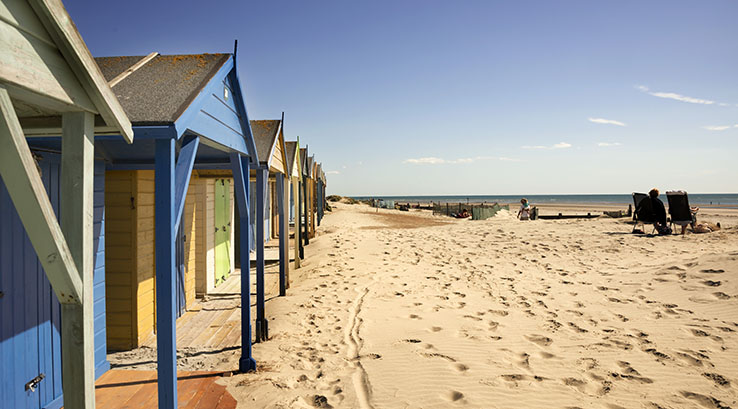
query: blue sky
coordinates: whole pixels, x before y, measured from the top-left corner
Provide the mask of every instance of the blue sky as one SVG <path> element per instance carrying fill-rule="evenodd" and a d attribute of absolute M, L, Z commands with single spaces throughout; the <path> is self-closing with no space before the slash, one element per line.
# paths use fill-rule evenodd
<path fill-rule="evenodd" d="M 251 119 L 278 118 L 284 110 L 286 138 L 300 137 L 328 172 L 328 193 L 351 195 L 623 193 L 656 187 L 701 192 L 738 192 L 738 70 L 738 2 L 732 1 L 345 1 L 129 1 L 119 2 L 66 0 L 65 5 L 94 56 L 221 52 L 232 52 L 234 38 L 239 40 L 239 70 Z"/>

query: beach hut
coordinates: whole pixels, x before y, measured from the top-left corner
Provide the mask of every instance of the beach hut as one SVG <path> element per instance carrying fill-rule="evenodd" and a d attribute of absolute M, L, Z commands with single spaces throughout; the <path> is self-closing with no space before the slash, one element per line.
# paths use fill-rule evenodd
<path fill-rule="evenodd" d="M 294 253 L 295 257 L 294 264 L 294 268 L 300 268 L 300 262 L 302 257 L 300 236 L 301 228 L 301 218 L 300 197 L 302 178 L 299 141 L 290 141 L 285 143 L 286 154 L 288 169 L 288 180 L 291 188 L 289 192 L 290 220 L 294 226 Z M 286 283 L 289 285 L 289 276 Z"/>
<path fill-rule="evenodd" d="M 316 169 L 317 178 L 316 189 L 317 213 L 317 224 L 319 227 L 321 222 L 324 215 L 326 205 L 325 190 L 326 182 L 325 173 L 322 168 L 322 163 L 318 163 Z"/>
<path fill-rule="evenodd" d="M 315 170 L 315 161 L 314 156 L 308 156 L 307 165 L 307 176 L 308 194 L 307 198 L 308 202 L 308 214 L 307 229 L 309 238 L 314 238 L 316 233 L 316 214 L 315 191 L 316 187 Z"/>
<path fill-rule="evenodd" d="M 301 202 L 302 210 L 301 231 L 302 245 L 299 257 L 304 258 L 304 246 L 308 245 L 310 236 L 309 233 L 309 208 L 309 182 L 308 159 L 308 146 L 304 148 L 300 148 L 299 154 L 301 162 L 302 182 L 301 187 L 302 187 L 301 191 L 302 195 Z"/>
<path fill-rule="evenodd" d="M 0 187 L 0 376 L 0 406 L 10 408 L 94 408 L 94 379 L 109 368 L 106 358 L 104 223 L 104 167 L 95 148 L 101 133 L 118 134 L 109 138 L 124 145 L 133 141 L 131 125 L 124 111 L 99 70 L 61 2 L 57 0 L 3 0 L 0 4 Z M 52 147 L 44 143 L 51 135 L 58 141 Z"/>
<path fill-rule="evenodd" d="M 255 227 L 255 238 L 257 261 L 256 269 L 257 273 L 257 314 L 255 328 L 255 338 L 257 342 L 268 339 L 268 322 L 265 317 L 264 280 L 264 243 L 273 237 L 279 237 L 280 295 L 285 295 L 287 271 L 289 260 L 286 255 L 288 235 L 285 199 L 285 182 L 287 171 L 287 163 L 283 131 L 283 117 L 282 120 L 251 120 L 251 125 L 258 154 L 260 159 L 258 167 L 251 171 L 253 183 L 252 187 L 256 192 L 256 196 L 252 214 L 254 220 L 261 221 Z"/>
<path fill-rule="evenodd" d="M 136 141 L 129 146 L 114 139 L 101 141 L 99 148 L 108 165 L 106 204 L 110 207 L 106 246 L 109 271 L 107 286 L 109 341 L 127 336 L 134 345 L 146 331 L 156 331 L 159 403 L 162 408 L 176 408 L 176 319 L 181 313 L 193 291 L 191 268 L 193 255 L 197 260 L 197 234 L 195 189 L 190 190 L 193 171 L 219 170 L 230 172 L 242 229 L 249 227 L 248 176 L 251 163 L 258 164 L 256 148 L 252 137 L 237 71 L 235 54 L 162 55 L 152 53 L 145 56 L 107 57 L 95 59 L 132 122 Z M 242 344 L 240 368 L 243 372 L 256 367 L 251 355 L 250 309 L 244 308 L 242 312 Z M 249 276 L 247 268 L 241 275 L 242 305 L 250 305 Z M 241 251 L 242 265 L 249 265 L 249 251 Z M 248 239 L 240 243 L 248 248 Z"/>
<path fill-rule="evenodd" d="M 224 282 L 240 265 L 238 244 L 235 240 L 235 233 L 239 226 L 235 203 L 234 181 L 230 170 L 201 169 L 193 171 L 185 207 L 185 226 L 192 224 L 192 238 L 189 242 L 190 246 L 194 246 L 194 253 L 189 246 L 185 252 L 191 256 L 190 260 L 194 265 L 195 293 L 197 297 L 202 297 Z M 189 285 L 184 288 L 188 302 L 192 296 Z"/>

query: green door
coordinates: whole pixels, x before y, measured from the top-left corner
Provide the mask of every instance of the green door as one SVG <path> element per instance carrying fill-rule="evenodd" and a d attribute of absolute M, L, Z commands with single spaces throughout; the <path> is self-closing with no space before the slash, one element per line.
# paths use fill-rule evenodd
<path fill-rule="evenodd" d="M 216 179 L 215 186 L 215 268 L 216 286 L 224 281 L 228 276 L 230 272 L 230 239 L 231 235 L 230 216 L 230 180 L 224 179 Z"/>

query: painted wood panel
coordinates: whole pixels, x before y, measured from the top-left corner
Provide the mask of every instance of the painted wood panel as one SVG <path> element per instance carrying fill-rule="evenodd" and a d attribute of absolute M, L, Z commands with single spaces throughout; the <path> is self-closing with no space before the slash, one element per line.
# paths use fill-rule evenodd
<path fill-rule="evenodd" d="M 3 407 L 25 407 L 29 408 L 54 407 L 61 405 L 62 388 L 61 369 L 60 307 L 4 185 L 0 182 L 0 237 L 0 290 L 4 295 L 0 299 L 0 393 Z M 109 367 L 106 357 L 105 291 L 101 290 L 105 285 L 105 222 L 104 201 L 99 200 L 94 203 L 93 231 L 94 259 L 93 287 L 94 291 L 94 331 L 96 376 L 102 375 Z M 39 168 L 51 203 L 57 215 L 60 203 L 60 164 L 58 155 L 43 152 L 43 158 L 39 162 Z M 105 191 L 104 164 L 95 163 L 94 193 Z M 46 376 L 35 391 L 25 391 L 25 383 L 42 373 Z"/>
<path fill-rule="evenodd" d="M 21 89 L 49 97 L 54 99 L 53 107 L 58 109 L 66 105 L 71 107 L 75 105 L 96 114 L 98 112 L 72 70 L 28 3 L 19 1 L 12 1 L 0 7 L 0 47 L 3 51 L 0 55 L 0 82 L 5 82 Z M 34 99 L 34 103 L 43 103 L 43 99 Z"/>
<path fill-rule="evenodd" d="M 155 233 L 154 228 L 154 172 L 149 170 L 137 171 L 134 187 L 135 213 L 134 218 L 135 232 L 134 237 L 135 271 L 133 307 L 135 312 L 135 346 L 139 346 L 153 334 L 155 326 L 155 277 L 154 242 Z"/>
<path fill-rule="evenodd" d="M 106 282 L 108 326 L 107 340 L 108 346 L 111 350 L 123 350 L 130 349 L 133 345 L 134 334 L 131 324 L 134 318 L 131 313 L 132 305 L 132 295 L 133 249 L 133 217 L 135 205 L 132 194 L 134 179 L 134 171 L 108 171 L 105 176 L 106 184 L 105 204 L 107 212 L 106 234 L 107 240 L 106 265 L 110 266 Z"/>
<path fill-rule="evenodd" d="M 281 137 L 278 137 L 275 146 L 274 150 L 270 164 L 270 171 L 275 172 L 286 174 L 287 170 L 286 165 L 283 159 L 285 155 L 282 142 Z"/>

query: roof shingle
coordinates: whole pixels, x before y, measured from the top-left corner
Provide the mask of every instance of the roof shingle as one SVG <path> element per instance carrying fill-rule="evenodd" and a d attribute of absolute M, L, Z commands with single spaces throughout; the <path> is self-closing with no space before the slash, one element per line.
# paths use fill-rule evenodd
<path fill-rule="evenodd" d="M 132 123 L 136 125 L 158 125 L 172 123 L 178 119 L 199 93 L 229 58 L 230 54 L 197 54 L 195 55 L 159 55 L 139 68 L 117 84 L 112 89 Z M 122 57 L 99 57 L 95 59 L 106 80 L 111 80 L 143 58 L 143 56 L 124 56 Z"/>

